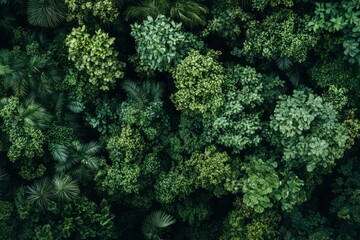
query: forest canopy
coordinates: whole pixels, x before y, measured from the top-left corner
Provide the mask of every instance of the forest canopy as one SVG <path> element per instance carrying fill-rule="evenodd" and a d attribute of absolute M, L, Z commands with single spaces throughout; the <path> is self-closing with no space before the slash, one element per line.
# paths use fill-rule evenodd
<path fill-rule="evenodd" d="M 360 240 L 360 146 L 359 139 L 360 123 L 358 106 L 360 102 L 360 0 L 208 0 L 0 0 L 0 239 L 11 240 L 112 239 L 183 240 Z"/>

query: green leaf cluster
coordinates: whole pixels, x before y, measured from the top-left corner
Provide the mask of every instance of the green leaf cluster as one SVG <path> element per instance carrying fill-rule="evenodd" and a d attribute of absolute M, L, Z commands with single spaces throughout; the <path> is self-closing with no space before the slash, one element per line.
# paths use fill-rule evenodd
<path fill-rule="evenodd" d="M 171 71 L 177 63 L 178 64 L 187 54 L 191 50 L 204 48 L 204 44 L 191 33 L 185 32 L 182 31 L 182 23 L 176 23 L 163 15 L 158 15 L 155 19 L 150 16 L 147 17 L 141 24 L 135 23 L 131 26 L 131 35 L 135 40 L 137 54 L 131 57 L 131 61 L 135 62 L 139 72 L 143 72 L 149 74 L 153 71 L 157 70 L 161 72 L 166 71 Z"/>
<path fill-rule="evenodd" d="M 97 18 L 104 22 L 113 22 L 119 15 L 119 11 L 114 0 L 97 0 L 93 1 L 85 0 L 64 0 L 65 4 L 67 5 L 68 10 L 67 21 L 77 20 L 78 24 L 82 25 L 88 22 L 92 18 Z"/>
<path fill-rule="evenodd" d="M 305 27 L 309 21 L 309 16 L 305 15 L 301 16 L 290 10 L 285 9 L 281 9 L 269 15 L 262 21 L 255 20 L 249 21 L 247 25 L 246 36 L 243 46 L 240 50 L 240 54 L 235 54 L 237 55 L 244 56 L 251 60 L 255 58 L 274 60 L 278 59 L 280 57 L 288 57 L 293 59 L 297 62 L 302 62 L 306 61 L 309 50 L 314 47 L 318 40 L 317 36 Z"/>
<path fill-rule="evenodd" d="M 117 58 L 118 53 L 113 48 L 115 38 L 110 38 L 108 34 L 101 29 L 97 30 L 93 36 L 90 35 L 85 25 L 77 28 L 73 28 L 71 32 L 67 37 L 65 43 L 69 48 L 69 60 L 73 61 L 76 67 L 79 71 L 83 71 L 87 74 L 89 83 L 98 87 L 102 90 L 108 90 L 115 84 L 116 80 L 123 77 L 124 75 L 123 69 L 125 64 L 119 61 Z"/>

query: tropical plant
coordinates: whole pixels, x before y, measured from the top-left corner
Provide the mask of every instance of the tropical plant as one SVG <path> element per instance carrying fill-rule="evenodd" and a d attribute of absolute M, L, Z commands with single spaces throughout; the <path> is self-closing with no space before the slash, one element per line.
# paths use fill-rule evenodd
<path fill-rule="evenodd" d="M 242 67 L 238 65 L 226 69 L 226 78 L 225 82 L 228 91 L 225 94 L 223 107 L 219 110 L 217 115 L 214 118 L 206 119 L 205 130 L 208 142 L 215 142 L 224 146 L 232 148 L 233 152 L 239 153 L 245 148 L 252 145 L 257 146 L 260 142 L 261 138 L 259 133 L 262 128 L 261 117 L 261 113 L 255 109 L 264 102 L 263 91 L 263 79 L 262 75 L 256 72 L 254 68 L 248 67 Z"/>
<path fill-rule="evenodd" d="M 194 27 L 204 25 L 206 24 L 206 14 L 209 12 L 206 6 L 193 0 L 178 0 L 174 1 L 162 0 L 140 0 L 134 5 L 129 7 L 126 11 L 126 19 L 135 18 L 139 20 L 143 20 L 150 16 L 155 18 L 159 15 L 163 15 L 171 17 L 174 21 L 182 22 L 185 26 Z"/>
<path fill-rule="evenodd" d="M 69 146 L 58 144 L 54 144 L 51 148 L 52 155 L 56 163 L 56 171 L 60 174 L 68 173 L 76 176 L 80 178 L 85 177 L 87 172 L 97 169 L 100 161 L 100 158 L 96 156 L 100 149 L 100 145 L 96 142 L 91 142 L 84 144 L 77 141 L 75 141 Z"/>
<path fill-rule="evenodd" d="M 161 83 L 147 80 L 140 83 L 136 83 L 136 82 L 128 80 L 124 80 L 121 85 L 124 90 L 127 94 L 129 98 L 129 100 L 133 102 L 141 107 L 146 106 L 147 103 L 151 103 L 154 102 L 159 101 L 162 96 L 163 92 L 163 86 Z"/>
<path fill-rule="evenodd" d="M 36 182 L 31 186 L 28 186 L 26 191 L 28 195 L 27 199 L 31 204 L 35 204 L 36 206 L 37 207 L 43 210 L 44 210 L 48 207 L 52 200 L 51 201 L 52 195 L 52 188 L 51 183 L 47 178 L 43 178 L 43 179 Z"/>
<path fill-rule="evenodd" d="M 202 36 L 207 36 L 212 33 L 216 34 L 222 37 L 226 40 L 230 42 L 230 46 L 234 44 L 241 35 L 244 30 L 245 23 L 251 19 L 251 15 L 243 10 L 241 1 L 246 5 L 246 2 L 251 2 L 251 0 L 239 1 L 229 0 L 225 0 L 220 2 L 216 2 L 214 6 L 211 9 L 210 13 L 212 17 L 208 22 L 205 28 L 202 32 Z"/>
<path fill-rule="evenodd" d="M 29 23 L 36 26 L 52 28 L 58 26 L 61 22 L 65 20 L 66 16 L 66 6 L 62 0 L 28 0 L 27 12 L 28 18 Z"/>
<path fill-rule="evenodd" d="M 80 192 L 79 187 L 76 181 L 71 179 L 69 176 L 65 175 L 58 175 L 60 176 L 55 176 L 53 179 L 53 195 L 57 198 L 62 201 L 70 201 L 74 199 Z"/>
<path fill-rule="evenodd" d="M 305 165 L 308 172 L 312 172 L 317 168 L 323 168 L 328 169 L 334 166 L 336 160 L 342 157 L 346 148 L 346 142 L 349 137 L 348 132 L 338 120 L 338 113 L 332 104 L 326 102 L 320 97 L 305 89 L 300 91 L 295 90 L 293 96 L 284 96 L 278 102 L 270 122 L 270 127 L 275 131 L 272 139 L 275 144 L 283 149 L 283 160 L 288 168 L 297 168 Z"/>
<path fill-rule="evenodd" d="M 150 240 L 160 239 L 161 231 L 165 228 L 175 223 L 177 221 L 169 214 L 168 214 L 161 210 L 157 210 L 149 214 L 145 219 L 142 225 L 142 230 L 146 238 Z"/>
<path fill-rule="evenodd" d="M 68 202 L 72 201 L 77 197 L 80 192 L 77 182 L 66 175 L 59 175 L 54 177 L 52 181 L 51 181 L 46 177 L 42 179 L 37 181 L 31 185 L 27 187 L 26 194 L 27 192 L 27 200 L 30 204 L 34 204 L 38 209 L 45 210 L 56 200 L 64 202 Z"/>

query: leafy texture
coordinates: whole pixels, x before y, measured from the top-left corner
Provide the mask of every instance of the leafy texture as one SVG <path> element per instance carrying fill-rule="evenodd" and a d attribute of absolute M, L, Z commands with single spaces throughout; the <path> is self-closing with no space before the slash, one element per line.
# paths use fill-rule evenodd
<path fill-rule="evenodd" d="M 82 25 L 89 21 L 92 18 L 99 18 L 103 22 L 112 22 L 118 17 L 119 13 L 114 0 L 103 0 L 99 1 L 99 0 L 94 1 L 84 0 L 66 0 L 64 1 L 68 8 L 69 12 L 67 18 L 68 21 L 77 20 L 80 25 Z"/>
<path fill-rule="evenodd" d="M 172 96 L 172 100 L 175 104 L 177 109 L 185 112 L 189 114 L 207 114 L 216 112 L 223 104 L 224 99 L 224 95 L 222 87 L 225 81 L 223 68 L 216 60 L 217 52 L 211 52 L 206 55 L 201 55 L 198 51 L 194 51 L 177 66 L 173 74 L 177 91 Z"/>
<path fill-rule="evenodd" d="M 250 59 L 258 58 L 275 60 L 281 57 L 291 57 L 297 62 L 304 62 L 307 57 L 307 53 L 310 48 L 314 47 L 317 42 L 317 37 L 305 28 L 306 25 L 309 20 L 309 16 L 299 16 L 290 10 L 281 10 L 275 12 L 272 14 L 267 16 L 262 22 L 256 21 L 249 21 L 246 32 L 246 38 L 239 55 L 243 55 Z"/>
<path fill-rule="evenodd" d="M 200 49 L 203 47 L 203 43 L 199 40 L 191 33 L 183 32 L 181 28 L 181 23 L 176 23 L 163 15 L 159 15 L 155 19 L 150 16 L 140 24 L 133 24 L 131 34 L 134 38 L 136 43 L 136 48 L 137 54 L 130 59 L 137 64 L 138 71 L 148 73 L 155 70 L 161 71 L 169 71 L 187 55 L 190 50 L 195 49 Z"/>
<path fill-rule="evenodd" d="M 69 59 L 75 63 L 75 66 L 78 70 L 83 71 L 88 75 L 90 83 L 98 87 L 102 90 L 107 90 L 115 84 L 116 80 L 124 76 L 123 70 L 124 66 L 124 63 L 120 62 L 117 58 L 118 53 L 113 49 L 115 38 L 110 38 L 108 34 L 104 32 L 100 29 L 95 32 L 95 35 L 91 36 L 88 32 L 87 28 L 83 25 L 83 27 L 73 28 L 71 33 L 66 37 L 66 44 L 69 48 Z"/>
<path fill-rule="evenodd" d="M 142 228 L 143 232 L 147 239 L 154 239 L 159 238 L 159 231 L 163 228 L 165 228 L 175 223 L 176 221 L 172 216 L 160 210 L 153 212 L 147 216 L 143 223 Z"/>
<path fill-rule="evenodd" d="M 339 122 L 337 118 L 337 112 L 331 104 L 324 102 L 322 98 L 308 91 L 298 91 L 296 90 L 292 96 L 282 98 L 277 105 L 273 116 L 269 124 L 279 137 L 276 141 L 284 150 L 283 159 L 285 163 L 289 168 L 306 166 L 307 171 L 311 172 L 315 169 L 320 167 L 324 168 L 328 168 L 334 165 L 336 160 L 342 157 L 344 152 L 348 135 L 347 131 Z"/>
<path fill-rule="evenodd" d="M 61 22 L 65 20 L 66 14 L 66 8 L 63 2 L 59 0 L 28 0 L 28 6 L 27 10 L 28 18 L 29 23 L 36 26 L 53 28 L 60 24 Z"/>

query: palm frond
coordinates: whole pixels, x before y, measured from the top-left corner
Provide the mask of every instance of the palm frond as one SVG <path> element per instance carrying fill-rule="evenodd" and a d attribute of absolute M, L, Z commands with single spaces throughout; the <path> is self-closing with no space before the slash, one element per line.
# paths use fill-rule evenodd
<path fill-rule="evenodd" d="M 40 209 L 46 209 L 48 205 L 49 205 L 51 201 L 51 197 L 53 194 L 51 185 L 47 178 L 42 179 L 36 182 L 31 186 L 28 186 L 26 191 L 28 195 L 27 200 L 32 204 L 33 204 Z"/>
<path fill-rule="evenodd" d="M 80 191 L 79 187 L 76 181 L 70 178 L 69 176 L 64 175 L 62 176 L 58 176 L 54 177 L 53 181 L 54 189 L 54 196 L 60 200 L 61 201 L 71 201 L 73 200 L 79 195 Z"/>
<path fill-rule="evenodd" d="M 293 65 L 293 64 L 290 58 L 285 56 L 284 56 L 280 57 L 280 58 L 276 60 L 276 63 L 279 69 L 283 71 L 286 71 L 290 69 Z"/>
<path fill-rule="evenodd" d="M 26 62 L 23 56 L 17 56 L 19 55 L 14 53 L 7 50 L 0 50 L 0 64 L 2 67 L 1 75 L 3 76 L 3 81 L 5 87 L 13 89 L 15 96 L 24 96 L 27 91 L 32 83 L 27 77 L 26 66 Z"/>
<path fill-rule="evenodd" d="M 146 101 L 146 96 L 140 87 L 136 82 L 128 80 L 124 80 L 121 85 L 121 86 L 123 89 L 127 94 L 129 98 L 136 102 L 141 103 Z"/>
<path fill-rule="evenodd" d="M 294 67 L 293 66 L 290 70 L 286 71 L 286 75 L 287 75 L 290 81 L 294 87 L 298 87 L 300 80 L 300 73 L 298 69 L 299 68 Z"/>
<path fill-rule="evenodd" d="M 195 2 L 191 0 L 184 0 L 182 1 L 178 1 L 173 5 L 172 6 L 170 10 L 170 16 L 174 19 L 181 22 L 186 25 L 191 27 L 195 27 L 199 25 L 202 26 L 206 24 L 206 14 L 210 11 L 208 11 L 207 7 L 199 3 Z"/>
<path fill-rule="evenodd" d="M 128 7 L 125 14 L 127 22 L 130 19 L 134 18 L 139 20 L 143 20 L 147 18 L 147 16 L 151 16 L 154 18 L 160 14 L 164 14 L 166 10 L 168 7 L 168 1 L 164 0 L 143 0 L 132 6 Z"/>
<path fill-rule="evenodd" d="M 81 160 L 81 164 L 85 166 L 87 167 L 85 168 L 91 169 L 93 170 L 98 169 L 99 164 L 100 160 L 98 157 L 92 156 L 87 156 Z"/>
<path fill-rule="evenodd" d="M 65 20 L 66 16 L 66 7 L 63 1 L 59 0 L 28 0 L 27 13 L 29 23 L 35 26 L 37 26 L 49 28 L 53 28 L 60 24 L 61 22 Z"/>
<path fill-rule="evenodd" d="M 0 169 L 0 181 L 4 181 L 7 176 L 7 175 L 4 169 Z"/>
<path fill-rule="evenodd" d="M 157 210 L 148 215 L 145 219 L 142 226 L 142 230 L 144 234 L 148 239 L 152 239 L 154 237 L 158 235 L 160 229 L 167 227 L 175 223 L 177 221 L 169 214 L 168 214 L 161 210 Z"/>
<path fill-rule="evenodd" d="M 51 153 L 55 161 L 56 160 L 58 162 L 66 162 L 68 160 L 69 156 L 69 152 L 67 147 L 63 145 L 57 144 L 55 144 L 51 149 Z"/>
<path fill-rule="evenodd" d="M 44 68 L 47 64 L 49 60 L 47 57 L 35 55 L 36 56 L 32 56 L 29 61 L 29 70 L 32 72 L 40 72 L 40 70 Z"/>
<path fill-rule="evenodd" d="M 46 109 L 42 107 L 38 104 L 31 100 L 24 105 L 26 106 L 20 106 L 18 109 L 19 117 L 28 125 L 37 127 L 41 129 L 48 127 L 52 119 L 52 116 L 48 113 L 47 113 Z"/>
<path fill-rule="evenodd" d="M 122 87 L 127 94 L 130 99 L 135 102 L 142 106 L 149 102 L 152 102 L 158 100 L 162 97 L 163 91 L 163 87 L 161 83 L 157 82 L 149 81 L 145 81 L 141 83 L 140 84 L 133 81 L 127 80 L 126 80 L 122 83 Z"/>
<path fill-rule="evenodd" d="M 93 141 L 85 144 L 81 144 L 81 152 L 83 152 L 85 154 L 90 155 L 94 155 L 98 153 L 101 148 L 101 145 L 97 142 Z"/>
<path fill-rule="evenodd" d="M 55 115 L 57 119 L 61 119 L 66 101 L 65 94 L 63 93 L 59 93 L 54 96 L 54 107 Z"/>
<path fill-rule="evenodd" d="M 84 107 L 84 106 L 81 102 L 73 100 L 69 102 L 68 103 L 66 107 L 71 111 L 75 113 L 79 113 L 83 111 Z"/>

